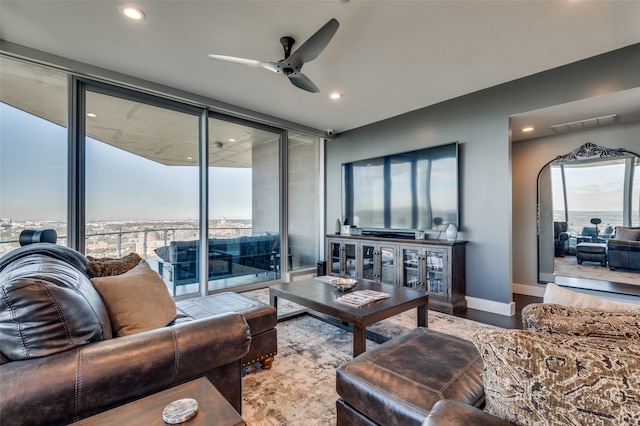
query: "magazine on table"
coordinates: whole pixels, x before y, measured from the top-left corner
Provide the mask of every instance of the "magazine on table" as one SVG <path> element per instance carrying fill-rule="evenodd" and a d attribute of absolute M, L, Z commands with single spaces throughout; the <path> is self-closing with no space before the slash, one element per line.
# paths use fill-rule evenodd
<path fill-rule="evenodd" d="M 372 302 L 385 299 L 390 297 L 390 294 L 374 290 L 364 289 L 366 290 L 359 290 L 347 293 L 335 299 L 336 302 L 348 305 L 357 307 L 365 305 Z"/>

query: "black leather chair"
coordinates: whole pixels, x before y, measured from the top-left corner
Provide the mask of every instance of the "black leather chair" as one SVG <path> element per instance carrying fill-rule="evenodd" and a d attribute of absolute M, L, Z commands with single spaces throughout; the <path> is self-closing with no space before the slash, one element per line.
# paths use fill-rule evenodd
<path fill-rule="evenodd" d="M 554 232 L 555 254 L 556 257 L 563 257 L 567 254 L 569 247 L 569 239 L 570 235 L 568 232 L 568 226 L 567 222 L 560 222 L 556 221 L 554 224 Z"/>

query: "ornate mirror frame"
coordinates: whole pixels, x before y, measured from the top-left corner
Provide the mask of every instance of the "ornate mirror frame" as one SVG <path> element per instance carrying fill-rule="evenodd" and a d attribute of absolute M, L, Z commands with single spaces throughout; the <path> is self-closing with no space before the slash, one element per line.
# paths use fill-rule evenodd
<path fill-rule="evenodd" d="M 548 208 L 545 201 L 550 198 L 551 191 L 550 166 L 556 164 L 566 164 L 604 161 L 619 158 L 629 158 L 640 157 L 640 155 L 623 148 L 611 149 L 588 142 L 578 148 L 564 155 L 558 156 L 544 165 L 538 174 L 537 181 L 536 226 L 538 262 L 538 283 L 554 282 L 555 275 L 553 241 L 553 209 Z M 541 197 L 541 193 L 546 194 Z"/>

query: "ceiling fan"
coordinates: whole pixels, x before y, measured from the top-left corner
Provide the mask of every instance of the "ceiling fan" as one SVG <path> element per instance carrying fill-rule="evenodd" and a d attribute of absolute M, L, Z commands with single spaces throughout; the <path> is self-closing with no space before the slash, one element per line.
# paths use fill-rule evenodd
<path fill-rule="evenodd" d="M 212 59 L 241 64 L 256 67 L 261 67 L 276 73 L 281 73 L 287 76 L 292 84 L 304 90 L 315 93 L 320 91 L 316 85 L 305 75 L 301 71 L 302 66 L 307 62 L 314 60 L 324 49 L 332 38 L 339 27 L 339 22 L 335 19 L 331 19 L 322 27 L 302 44 L 295 52 L 291 53 L 291 49 L 295 42 L 294 38 L 286 36 L 281 38 L 280 41 L 284 49 L 284 54 L 285 58 L 276 62 L 265 62 L 256 60 L 211 54 L 207 56 Z"/>

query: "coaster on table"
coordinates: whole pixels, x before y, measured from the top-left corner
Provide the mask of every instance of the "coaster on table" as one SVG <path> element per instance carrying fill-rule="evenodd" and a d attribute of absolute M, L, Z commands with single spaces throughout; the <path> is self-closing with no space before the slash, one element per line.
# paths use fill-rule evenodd
<path fill-rule="evenodd" d="M 166 406 L 163 411 L 163 422 L 170 424 L 178 424 L 187 421 L 196 415 L 198 411 L 198 402 L 192 398 L 184 398 L 173 402 Z"/>

